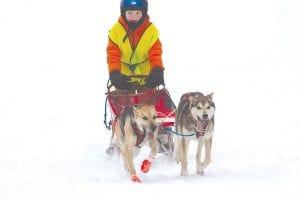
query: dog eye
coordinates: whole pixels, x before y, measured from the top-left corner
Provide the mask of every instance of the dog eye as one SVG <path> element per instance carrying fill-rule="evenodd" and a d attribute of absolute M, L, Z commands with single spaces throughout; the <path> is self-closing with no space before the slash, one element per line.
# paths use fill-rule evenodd
<path fill-rule="evenodd" d="M 199 106 L 196 108 L 199 110 L 202 108 Z"/>
<path fill-rule="evenodd" d="M 144 120 L 148 120 L 148 117 L 144 116 L 143 119 Z"/>
<path fill-rule="evenodd" d="M 154 121 L 157 117 L 155 116 L 153 116 Z"/>
<path fill-rule="evenodd" d="M 212 107 L 208 106 L 207 105 L 207 109 L 210 109 Z"/>

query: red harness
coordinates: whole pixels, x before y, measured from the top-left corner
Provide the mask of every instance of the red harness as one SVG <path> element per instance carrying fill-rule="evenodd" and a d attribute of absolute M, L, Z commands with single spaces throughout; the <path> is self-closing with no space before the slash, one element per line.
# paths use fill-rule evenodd
<path fill-rule="evenodd" d="M 137 124 L 136 123 L 132 123 L 132 126 L 137 137 L 137 140 L 135 146 L 139 148 L 141 148 L 140 144 L 143 142 L 147 134 L 147 133 L 145 129 L 142 130 L 144 131 L 142 131 L 137 128 Z M 154 137 L 154 133 L 152 132 L 150 133 L 148 133 L 148 139 L 152 138 Z"/>
<path fill-rule="evenodd" d="M 132 126 L 137 137 L 137 140 L 135 146 L 139 148 L 141 148 L 141 146 L 138 146 L 144 141 L 146 134 L 146 130 L 144 130 L 142 131 L 137 128 L 137 124 L 136 123 L 132 123 Z"/>
<path fill-rule="evenodd" d="M 196 136 L 197 138 L 201 136 L 205 136 L 203 135 L 207 132 L 208 128 L 209 121 L 208 119 L 206 120 L 199 120 L 196 122 L 196 126 L 192 128 L 195 130 L 196 134 Z"/>

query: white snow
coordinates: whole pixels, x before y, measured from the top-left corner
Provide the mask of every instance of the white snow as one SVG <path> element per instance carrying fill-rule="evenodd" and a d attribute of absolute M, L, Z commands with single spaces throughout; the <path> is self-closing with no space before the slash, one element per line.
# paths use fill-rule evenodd
<path fill-rule="evenodd" d="M 195 172 L 195 153 L 192 146 L 189 156 L 190 177 L 179 177 L 179 165 L 166 159 L 162 154 L 158 156 L 151 171 L 147 174 L 138 173 L 144 183 L 138 184 L 132 183 L 119 158 L 108 158 L 105 154 L 110 135 L 103 123 L 105 90 L 107 78 L 106 49 L 109 28 L 115 23 L 119 14 L 119 0 L 112 1 L 94 0 L 79 1 L 61 0 L 12 0 L 0 2 L 0 199 L 7 200 L 61 199 L 65 200 L 120 199 L 223 199 L 242 200 L 250 199 L 295 200 L 300 198 L 300 117 L 300 81 L 298 77 L 300 73 L 300 2 L 296 0 L 231 0 L 199 1 L 195 0 L 173 1 L 149 0 L 149 15 L 160 31 L 164 50 L 165 77 L 167 86 L 176 105 L 182 93 L 190 91 L 213 92 L 216 105 L 216 124 L 213 142 L 212 163 L 208 166 L 205 176 L 197 176 Z M 137 168 L 147 155 L 148 147 L 144 147 L 142 152 L 135 160 Z"/>

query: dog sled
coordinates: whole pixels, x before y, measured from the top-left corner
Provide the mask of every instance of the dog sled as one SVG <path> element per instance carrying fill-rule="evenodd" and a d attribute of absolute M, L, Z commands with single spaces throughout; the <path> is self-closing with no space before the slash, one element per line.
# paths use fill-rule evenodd
<path fill-rule="evenodd" d="M 107 85 L 108 90 L 106 94 L 105 106 L 104 123 L 107 129 L 113 131 L 116 124 L 116 120 L 125 109 L 126 108 L 141 104 L 145 104 L 154 105 L 157 115 L 157 120 L 161 125 L 158 131 L 159 152 L 171 155 L 173 151 L 174 147 L 173 143 L 172 134 L 165 129 L 172 129 L 175 123 L 175 113 L 176 107 L 171 98 L 169 92 L 165 87 L 149 90 L 149 89 L 140 93 L 138 85 L 133 91 L 115 90 L 111 89 L 111 86 Z M 114 154 L 114 146 L 113 135 L 110 142 L 110 146 L 106 152 L 108 154 Z M 108 108 L 109 106 L 110 116 L 108 118 Z"/>

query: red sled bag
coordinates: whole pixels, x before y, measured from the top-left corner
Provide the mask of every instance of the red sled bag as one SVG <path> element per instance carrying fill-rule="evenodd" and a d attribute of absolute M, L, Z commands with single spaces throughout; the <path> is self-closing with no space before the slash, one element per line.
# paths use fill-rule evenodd
<path fill-rule="evenodd" d="M 118 117 L 123 111 L 126 107 L 131 107 L 135 105 L 141 104 L 145 104 L 154 105 L 157 113 L 157 117 L 162 123 L 162 127 L 166 127 L 173 126 L 175 122 L 175 113 L 176 107 L 171 98 L 166 88 L 156 89 L 152 90 L 142 93 L 130 93 L 126 91 L 110 91 L 106 93 L 108 102 L 110 106 L 112 114 L 114 115 L 113 119 L 114 118 Z"/>

